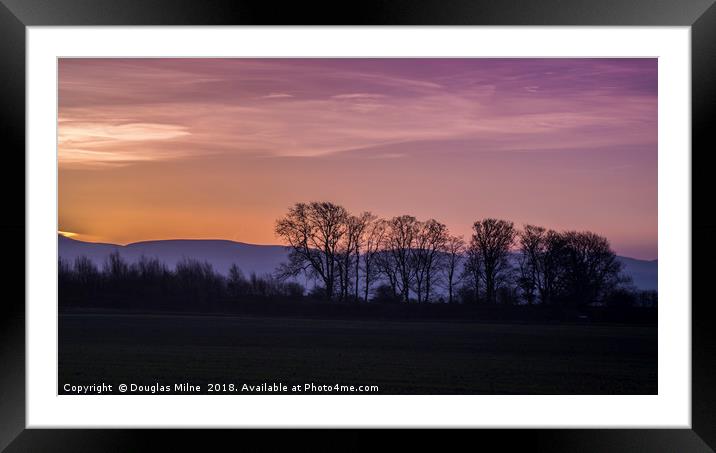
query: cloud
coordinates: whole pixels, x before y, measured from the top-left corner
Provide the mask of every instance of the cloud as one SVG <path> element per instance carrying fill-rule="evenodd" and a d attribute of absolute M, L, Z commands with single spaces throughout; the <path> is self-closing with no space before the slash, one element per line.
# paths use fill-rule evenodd
<path fill-rule="evenodd" d="M 267 99 L 274 99 L 289 98 L 293 98 L 294 96 L 290 94 L 284 93 L 271 93 L 268 95 L 263 96 L 260 98 Z"/>
<path fill-rule="evenodd" d="M 60 61 L 59 165 L 101 164 L 124 165 L 139 162 L 206 156 L 210 154 L 263 156 L 319 156 L 394 143 L 448 140 L 488 140 L 506 150 L 520 150 L 656 143 L 656 86 L 651 63 L 638 60 L 598 60 L 528 59 L 520 60 L 440 59 L 428 64 L 425 60 L 403 59 L 204 59 L 92 60 Z"/>
<path fill-rule="evenodd" d="M 347 94 L 343 94 L 331 96 L 334 99 L 381 99 L 386 97 L 386 95 L 369 93 L 351 93 Z"/>
<path fill-rule="evenodd" d="M 58 128 L 58 158 L 62 164 L 87 165 L 126 163 L 162 159 L 161 154 L 152 151 L 146 144 L 152 142 L 169 141 L 191 135 L 185 126 L 167 124 L 145 123 L 128 123 L 120 124 L 101 122 L 74 121 L 61 118 Z"/>
<path fill-rule="evenodd" d="M 184 126 L 168 124 L 140 123 L 117 124 L 84 122 L 73 122 L 65 120 L 60 123 L 59 144 L 74 143 L 92 143 L 100 141 L 132 141 L 165 140 L 190 135 Z"/>

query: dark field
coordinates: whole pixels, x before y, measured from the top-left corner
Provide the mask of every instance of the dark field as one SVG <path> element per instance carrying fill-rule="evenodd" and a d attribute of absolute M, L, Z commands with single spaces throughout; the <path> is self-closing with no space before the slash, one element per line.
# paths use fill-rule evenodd
<path fill-rule="evenodd" d="M 325 320 L 258 317 L 171 315 L 61 314 L 59 318 L 59 393 L 64 393 L 63 384 L 113 384 L 113 394 L 118 384 L 173 384 L 188 383 L 201 386 L 201 393 L 206 393 L 208 383 L 236 384 L 237 395 L 243 384 L 280 383 L 288 385 L 312 383 L 323 385 L 378 385 L 380 394 L 657 394 L 657 330 L 655 326 L 602 325 L 498 324 L 452 321 Z"/>

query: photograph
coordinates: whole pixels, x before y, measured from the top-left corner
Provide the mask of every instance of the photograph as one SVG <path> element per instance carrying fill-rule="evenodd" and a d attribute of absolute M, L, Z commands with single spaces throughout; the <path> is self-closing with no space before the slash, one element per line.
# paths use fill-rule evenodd
<path fill-rule="evenodd" d="M 309 57 L 95 58 L 57 57 L 57 191 L 58 395 L 658 395 L 658 58 Z"/>

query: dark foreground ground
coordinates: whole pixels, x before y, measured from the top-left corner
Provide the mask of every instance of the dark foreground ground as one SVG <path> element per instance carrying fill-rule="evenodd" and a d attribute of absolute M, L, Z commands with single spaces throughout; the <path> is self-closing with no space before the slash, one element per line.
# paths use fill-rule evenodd
<path fill-rule="evenodd" d="M 550 325 L 546 324 L 505 324 L 452 321 L 406 321 L 311 319 L 192 315 L 103 314 L 76 313 L 59 315 L 59 394 L 74 393 L 66 390 L 65 385 L 111 384 L 113 389 L 102 393 L 118 393 L 119 384 L 147 385 L 143 393 L 160 393 L 207 394 L 210 384 L 219 384 L 220 393 L 248 394 L 257 393 L 242 385 L 285 384 L 290 394 L 297 384 L 305 394 L 305 384 L 326 385 L 378 385 L 378 394 L 657 394 L 657 326 L 593 324 Z M 175 384 L 199 385 L 199 391 L 176 389 Z M 331 388 L 317 393 L 349 393 L 342 389 Z"/>

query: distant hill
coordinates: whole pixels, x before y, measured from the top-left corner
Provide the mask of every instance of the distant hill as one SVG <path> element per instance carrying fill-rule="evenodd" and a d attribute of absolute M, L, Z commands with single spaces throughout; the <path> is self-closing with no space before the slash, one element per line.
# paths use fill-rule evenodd
<path fill-rule="evenodd" d="M 109 254 L 116 250 L 128 261 L 133 262 L 139 259 L 142 255 L 152 258 L 156 258 L 172 267 L 183 258 L 193 258 L 211 263 L 216 271 L 225 275 L 233 262 L 240 267 L 246 276 L 254 272 L 259 275 L 272 273 L 280 263 L 286 261 L 288 252 L 286 247 L 274 245 L 256 245 L 224 240 L 165 240 L 140 242 L 124 245 L 84 242 L 58 235 L 60 257 L 72 262 L 77 256 L 85 255 L 99 266 L 103 264 Z M 635 286 L 640 289 L 657 289 L 657 274 L 658 264 L 656 260 L 650 261 L 624 257 L 617 257 L 623 264 L 625 273 L 631 277 Z"/>
<path fill-rule="evenodd" d="M 133 243 L 124 246 L 115 244 L 97 243 L 92 243 L 75 240 L 59 235 L 59 257 L 73 262 L 76 257 L 83 255 L 88 257 L 100 267 L 113 251 L 118 251 L 122 257 L 131 262 L 136 261 L 143 255 L 149 258 L 156 258 L 171 267 L 184 258 L 192 258 L 211 263 L 216 271 L 225 275 L 233 263 L 240 267 L 247 276 L 252 272 L 261 275 L 273 272 L 280 263 L 286 261 L 288 252 L 286 248 L 282 246 L 248 244 L 225 240 L 171 240 L 149 241 Z"/>
<path fill-rule="evenodd" d="M 647 290 L 656 290 L 658 281 L 658 260 L 642 260 L 626 257 L 619 256 L 618 259 L 622 262 L 624 273 L 631 277 L 635 286 L 640 289 Z"/>

